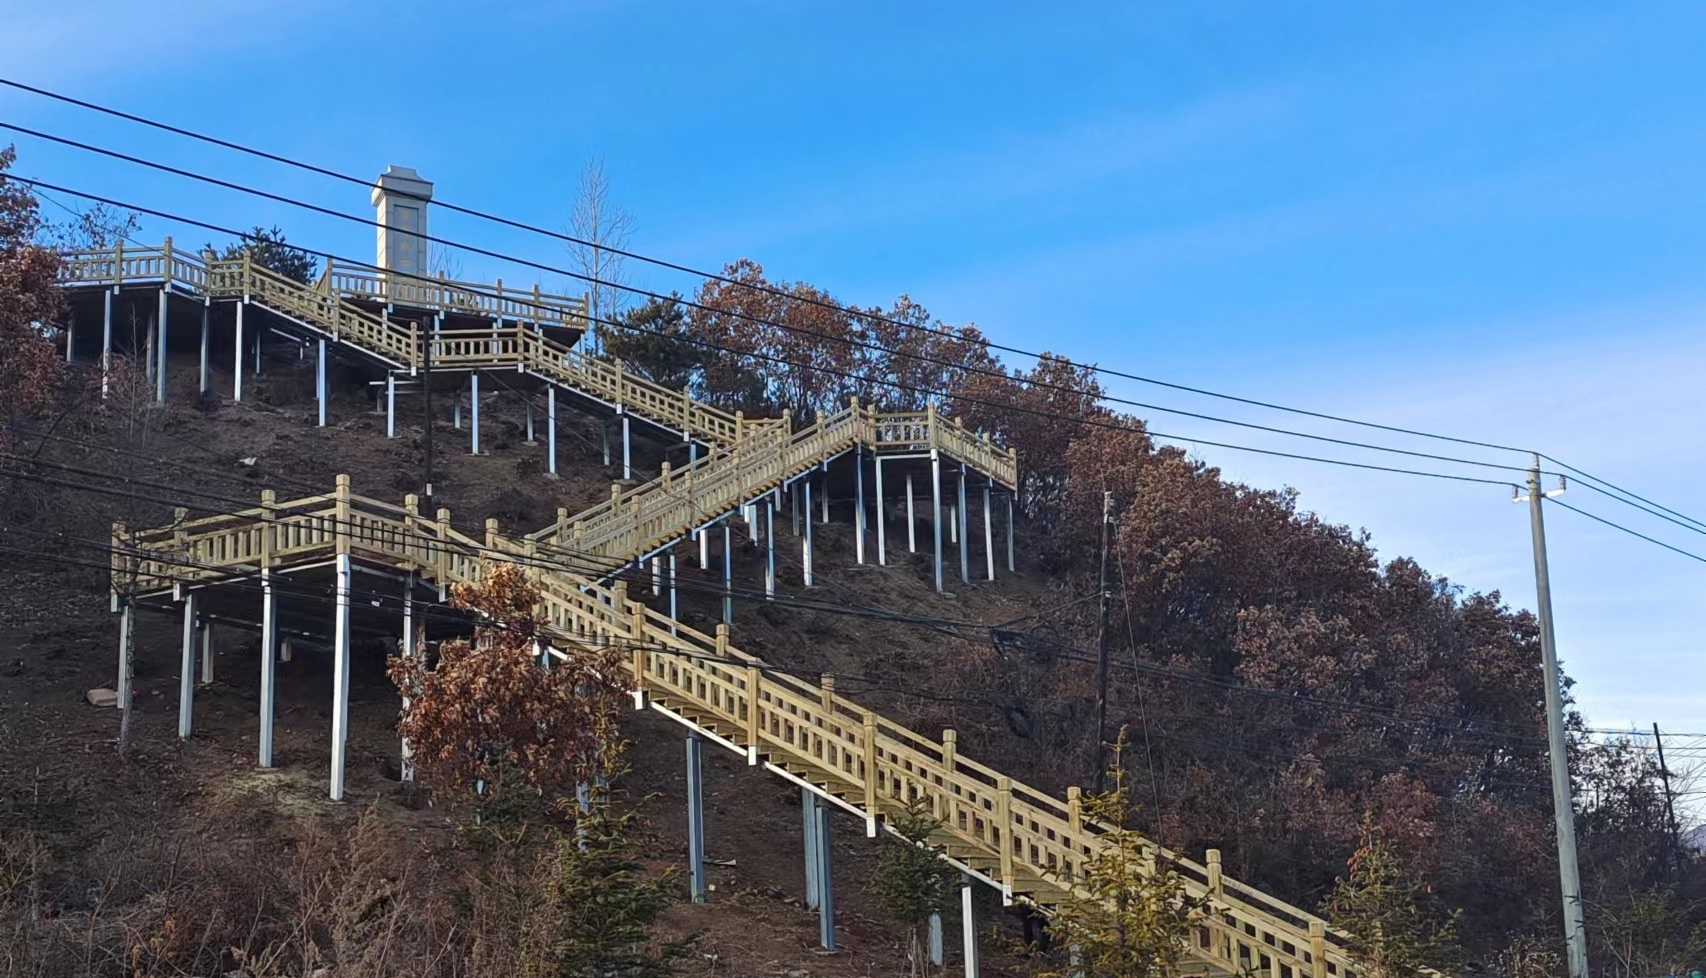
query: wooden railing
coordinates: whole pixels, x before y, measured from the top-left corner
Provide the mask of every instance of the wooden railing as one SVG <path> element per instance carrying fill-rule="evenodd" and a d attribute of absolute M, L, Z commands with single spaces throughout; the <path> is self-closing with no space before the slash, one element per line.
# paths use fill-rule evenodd
<path fill-rule="evenodd" d="M 765 669 L 761 660 L 730 645 L 726 625 L 707 635 L 629 598 L 622 582 L 611 586 L 537 559 L 523 562 L 539 586 L 550 638 L 563 656 L 579 645 L 618 645 L 627 650 L 635 688 L 724 741 L 754 749 L 779 767 L 830 790 L 869 818 L 888 816 L 919 800 L 943 821 L 935 841 L 1007 890 L 1045 904 L 1058 901 L 1102 842 L 1107 826 L 1085 819 L 1075 790 L 1064 801 L 958 753 L 954 731 L 945 731 L 939 742 L 915 733 L 826 687 Z M 345 553 L 421 574 L 442 584 L 479 582 L 492 562 L 539 556 L 538 540 L 503 536 L 492 520 L 480 540 L 451 528 L 449 510 L 423 515 L 412 495 L 400 506 L 353 494 L 344 475 L 333 493 L 276 503 L 268 492 L 261 507 L 138 533 L 115 525 L 115 588 L 141 593 L 181 582 L 208 583 L 256 573 L 264 565 L 283 568 Z M 1195 931 L 1191 959 L 1218 970 L 1285 978 L 1354 978 L 1355 967 L 1344 949 L 1346 938 L 1309 913 L 1223 876 L 1217 851 L 1199 863 L 1151 843 L 1144 855 L 1181 873 L 1189 893 L 1207 900 L 1212 912 Z"/>
<path fill-rule="evenodd" d="M 577 390 L 713 446 L 728 448 L 752 439 L 755 451 L 778 443 L 791 429 L 789 418 L 749 419 L 694 400 L 688 392 L 671 390 L 625 368 L 622 362 L 590 357 L 531 328 L 520 313 L 535 309 L 532 295 L 445 281 L 422 293 L 427 307 L 465 308 L 496 317 L 505 310 L 513 325 L 430 332 L 432 366 L 443 370 L 516 369 Z M 394 323 L 386 313 L 374 314 L 345 296 L 375 297 L 385 284 L 382 272 L 329 265 L 318 286 L 305 285 L 244 257 L 228 260 L 175 250 L 169 238 L 161 248 L 123 247 L 62 255 L 61 279 L 68 284 L 121 285 L 127 282 L 177 284 L 213 297 L 243 296 L 330 334 L 336 341 L 350 343 L 400 369 L 418 370 L 426 365 L 426 339 L 415 325 Z M 913 414 L 862 415 L 858 420 L 858 438 L 878 452 L 905 448 L 942 450 L 1011 487 L 1017 480 L 1015 456 L 954 422 L 945 424 L 933 409 Z M 539 295 L 552 302 L 565 298 Z"/>
<path fill-rule="evenodd" d="M 588 326 L 587 297 L 558 295 L 542 292 L 536 284 L 530 291 L 506 290 L 501 278 L 495 285 L 451 280 L 397 276 L 368 266 L 355 266 L 329 261 L 318 285 L 321 291 L 349 298 L 489 318 L 500 321 L 585 330 Z"/>

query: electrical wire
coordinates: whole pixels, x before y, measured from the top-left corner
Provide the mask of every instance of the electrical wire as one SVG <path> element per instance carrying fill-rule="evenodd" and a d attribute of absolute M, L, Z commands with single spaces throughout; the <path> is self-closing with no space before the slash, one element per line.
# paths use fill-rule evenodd
<path fill-rule="evenodd" d="M 1521 466 L 1460 458 L 1345 439 L 1231 419 L 1103 394 L 1095 400 L 1354 448 L 1505 471 L 1527 471 Z M 213 185 L 375 228 L 382 228 L 377 220 L 305 202 L 301 200 L 0 121 L 4 128 Z M 815 337 L 811 330 L 636 287 L 600 281 L 582 273 L 431 235 L 418 235 L 426 241 L 616 289 L 658 301 L 673 301 L 692 309 L 739 319 L 750 323 Z M 969 373 L 1011 380 L 1004 371 L 958 363 L 860 340 L 837 341 L 846 345 Z M 1077 397 L 1086 396 L 1084 391 L 1033 379 L 1028 385 Z M 805 369 L 833 372 L 823 367 L 794 364 Z M 310 254 L 323 254 L 309 249 L 285 245 Z M 1179 436 L 1159 435 L 1180 440 L 1202 440 Z M 129 205 L 113 204 L 132 210 L 150 211 Z M 224 229 L 215 229 L 241 237 L 242 233 Z M 624 321 L 612 321 L 610 325 L 627 327 Z M 872 377 L 854 377 L 870 384 Z M 364 264 L 337 257 L 348 264 Z M 79 193 L 63 187 L 66 193 Z"/>
<path fill-rule="evenodd" d="M 1549 504 L 1556 505 L 1670 551 L 1699 562 L 1706 564 L 1706 557 L 1663 542 L 1600 516 L 1585 511 L 1554 498 L 1546 498 Z"/>
<path fill-rule="evenodd" d="M 433 206 L 584 247 L 596 247 L 611 254 L 728 285 L 733 285 L 901 328 L 958 340 L 962 337 L 951 331 L 900 321 L 875 313 L 807 296 L 803 297 L 780 289 L 737 281 L 726 276 L 596 242 L 437 199 Z M 1185 392 L 1314 418 L 1408 435 L 1503 451 L 1528 451 L 1510 446 L 1359 420 L 1189 386 L 1075 361 L 1060 356 L 1059 360 L 1073 369 L 1089 371 Z M 122 119 L 370 189 L 378 186 L 372 181 L 147 118 L 1 77 L 1 84 Z M 984 344 L 989 348 L 1042 361 L 1044 354 L 992 342 Z"/>

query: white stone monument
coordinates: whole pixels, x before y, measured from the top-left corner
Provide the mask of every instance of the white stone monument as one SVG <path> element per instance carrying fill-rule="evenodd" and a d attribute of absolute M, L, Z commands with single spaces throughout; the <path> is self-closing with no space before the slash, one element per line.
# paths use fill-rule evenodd
<path fill-rule="evenodd" d="M 377 266 L 399 274 L 388 284 L 394 301 L 408 295 L 431 274 L 428 244 L 428 205 L 432 197 L 433 183 L 423 180 L 413 168 L 391 165 L 377 180 L 370 199 L 377 209 L 378 232 Z"/>

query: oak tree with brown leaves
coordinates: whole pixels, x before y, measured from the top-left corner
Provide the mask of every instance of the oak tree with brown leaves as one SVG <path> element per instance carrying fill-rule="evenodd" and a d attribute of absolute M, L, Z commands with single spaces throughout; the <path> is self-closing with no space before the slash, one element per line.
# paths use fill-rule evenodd
<path fill-rule="evenodd" d="M 472 612 L 477 622 L 472 638 L 443 642 L 433 665 L 421 648 L 389 660 L 389 675 L 408 699 L 397 728 L 412 746 L 412 762 L 422 780 L 448 798 L 471 797 L 464 792 L 478 787 L 480 795 L 498 796 L 522 783 L 549 796 L 602 774 L 619 740 L 616 725 L 626 668 L 620 649 L 586 647 L 546 635 L 540 591 L 524 567 L 498 562 L 478 585 L 458 585 L 452 589 L 451 605 Z M 565 652 L 565 658 L 547 657 L 547 644 Z"/>
<path fill-rule="evenodd" d="M 8 429 L 17 422 L 36 414 L 49 404 L 64 369 L 53 338 L 65 308 L 57 282 L 59 259 L 56 251 L 36 241 L 43 224 L 36 199 L 26 186 L 5 178 L 15 159 L 15 151 L 10 147 L 0 149 L 0 450 L 8 445 Z"/>

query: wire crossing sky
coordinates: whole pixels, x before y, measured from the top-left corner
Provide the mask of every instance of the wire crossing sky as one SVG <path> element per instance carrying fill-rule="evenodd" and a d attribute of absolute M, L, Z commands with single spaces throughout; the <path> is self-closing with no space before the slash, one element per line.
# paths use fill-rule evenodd
<path fill-rule="evenodd" d="M 448 4 L 179 4 L 175 16 L 101 0 L 73 8 L 27 0 L 11 31 L 6 76 L 369 177 L 392 163 L 417 167 L 449 201 L 564 230 L 579 167 L 602 156 L 618 202 L 636 216 L 631 249 L 705 269 L 750 256 L 775 280 L 805 280 L 864 307 L 908 293 L 950 324 L 974 322 L 996 341 L 1206 389 L 1404 428 L 1535 448 L 1695 519 L 1706 462 L 1702 385 L 1706 200 L 1694 190 L 1706 153 L 1693 102 L 1706 73 L 1691 47 L 1706 14 L 1690 4 L 1374 10 L 1351 5 L 1305 10 L 1224 4 L 1112 4 L 1045 18 L 1027 5 L 984 5 L 564 4 L 545 12 Z M 1563 513 L 1548 522 L 1560 652 L 1594 725 L 1706 728 L 1706 568 L 1617 529 Z M 1525 514 L 1500 486 L 1412 479 L 1216 448 L 1209 441 L 1295 451 L 1297 438 L 1186 417 L 1153 420 L 1234 479 L 1299 489 L 1303 507 L 1371 532 L 1384 557 L 1406 555 L 1466 586 L 1532 602 Z M 372 230 L 20 137 L 20 173 L 233 227 L 280 223 L 294 239 L 355 256 L 372 252 Z M 5 89 L 0 119 L 348 211 L 367 207 L 360 189 Z M 1128 382 L 1109 383 L 1114 396 L 1261 425 L 1435 453 L 1442 445 Z M 569 264 L 560 243 L 439 212 L 433 233 L 554 267 Z M 1666 544 L 1699 553 L 1701 538 L 1679 524 L 1617 505 L 1573 481 L 1566 502 Z M 565 287 L 548 275 L 469 258 L 464 276 Z M 630 266 L 638 287 L 692 291 L 692 277 Z M 385 38 L 374 57 L 348 59 L 344 38 Z M 1453 445 L 1446 453 L 1509 465 L 1510 454 Z M 1378 465 L 1393 455 L 1333 445 L 1335 456 Z M 419 70 L 420 65 L 465 63 L 480 51 L 481 72 Z M 174 22 L 186 19 L 208 43 L 185 46 Z M 182 244 L 218 236 L 186 228 Z"/>

